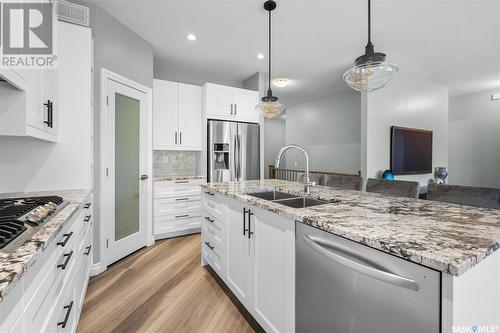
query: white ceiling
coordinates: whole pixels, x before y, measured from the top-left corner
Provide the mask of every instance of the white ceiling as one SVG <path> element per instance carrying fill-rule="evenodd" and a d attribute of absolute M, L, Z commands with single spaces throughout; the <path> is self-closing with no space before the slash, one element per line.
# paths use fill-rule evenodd
<path fill-rule="evenodd" d="M 448 87 L 452 96 L 500 87 L 500 0 L 373 0 L 372 5 L 372 38 L 376 51 L 387 52 L 388 60 L 399 65 L 401 71 L 409 71 Z M 188 81 L 241 81 L 257 71 L 267 72 L 267 14 L 262 7 L 263 1 L 251 0 L 184 0 L 180 1 L 156 0 L 91 0 L 154 45 L 156 62 L 175 78 L 185 74 Z M 366 0 L 277 0 L 278 7 L 274 14 L 273 77 L 289 77 L 293 82 L 286 88 L 273 88 L 274 93 L 288 105 L 307 98 L 346 88 L 341 75 L 364 50 L 366 42 Z M 188 33 L 195 33 L 198 41 L 190 42 L 185 38 Z M 256 60 L 257 53 L 266 53 L 265 60 Z"/>

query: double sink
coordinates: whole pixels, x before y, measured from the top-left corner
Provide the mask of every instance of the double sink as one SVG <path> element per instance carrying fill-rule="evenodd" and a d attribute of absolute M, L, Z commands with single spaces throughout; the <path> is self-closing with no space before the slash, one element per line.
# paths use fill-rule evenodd
<path fill-rule="evenodd" d="M 293 194 L 277 191 L 266 191 L 264 192 L 249 193 L 248 195 L 265 200 L 270 201 L 290 207 L 295 208 L 303 208 L 321 205 L 332 203 L 337 201 L 333 200 L 327 200 L 298 196 Z"/>

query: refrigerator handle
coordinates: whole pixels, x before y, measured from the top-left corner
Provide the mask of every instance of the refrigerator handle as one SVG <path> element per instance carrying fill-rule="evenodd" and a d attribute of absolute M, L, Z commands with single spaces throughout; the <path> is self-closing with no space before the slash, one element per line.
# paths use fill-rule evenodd
<path fill-rule="evenodd" d="M 237 140 L 238 136 L 236 135 L 234 136 L 233 155 L 233 164 L 234 170 L 233 168 L 234 174 L 234 180 L 238 181 L 238 177 L 239 159 L 239 153 L 238 149 Z"/>
<path fill-rule="evenodd" d="M 241 180 L 241 166 L 242 162 L 241 149 L 241 135 L 237 135 L 238 147 L 238 179 Z"/>

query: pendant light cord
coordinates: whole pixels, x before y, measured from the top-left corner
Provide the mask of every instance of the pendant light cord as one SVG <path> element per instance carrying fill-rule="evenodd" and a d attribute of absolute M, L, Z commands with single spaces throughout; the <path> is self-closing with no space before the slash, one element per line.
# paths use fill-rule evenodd
<path fill-rule="evenodd" d="M 268 31 L 269 35 L 268 37 L 269 49 L 269 64 L 268 91 L 268 96 L 272 96 L 271 85 L 271 10 L 269 10 L 269 27 Z"/>
<path fill-rule="evenodd" d="M 371 45 L 371 0 L 368 0 L 368 41 Z"/>

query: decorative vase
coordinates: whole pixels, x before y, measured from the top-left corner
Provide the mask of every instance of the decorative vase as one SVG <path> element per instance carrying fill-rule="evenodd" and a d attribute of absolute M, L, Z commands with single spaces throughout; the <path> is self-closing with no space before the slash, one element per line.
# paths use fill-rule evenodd
<path fill-rule="evenodd" d="M 435 178 L 435 182 L 438 184 L 446 184 L 446 179 L 448 175 L 447 167 L 436 167 L 435 170 L 434 174 Z"/>

